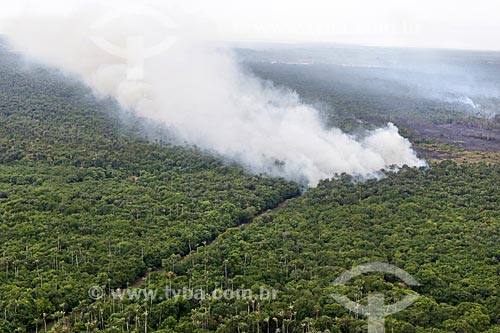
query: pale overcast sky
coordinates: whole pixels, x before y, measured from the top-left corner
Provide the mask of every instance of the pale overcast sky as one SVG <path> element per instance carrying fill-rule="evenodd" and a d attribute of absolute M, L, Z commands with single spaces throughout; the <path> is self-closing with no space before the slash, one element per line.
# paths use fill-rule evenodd
<path fill-rule="evenodd" d="M 397 46 L 500 50 L 500 0 L 296 0 L 253 0 L 249 1 L 229 0 L 155 0 L 140 2 L 152 7 L 159 8 L 168 16 L 169 10 L 182 11 L 208 24 L 213 32 L 211 38 L 221 40 L 287 42 L 329 42 Z M 33 0 L 0 0 L 0 33 L 2 19 L 9 16 L 22 15 L 63 15 L 75 1 L 51 0 L 47 1 Z M 127 1 L 99 1 L 106 4 L 117 3 L 121 5 Z M 77 3 L 92 3 L 82 0 Z"/>

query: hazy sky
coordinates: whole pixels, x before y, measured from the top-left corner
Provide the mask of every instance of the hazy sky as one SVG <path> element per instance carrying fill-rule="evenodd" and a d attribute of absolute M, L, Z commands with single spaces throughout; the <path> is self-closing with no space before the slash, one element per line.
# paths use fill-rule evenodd
<path fill-rule="evenodd" d="M 500 50 L 500 0 L 321 0 L 254 0 L 250 1 L 228 0 L 162 0 L 139 2 L 152 7 L 161 8 L 164 14 L 168 16 L 170 11 L 180 11 L 196 19 L 188 22 L 203 22 L 213 39 L 247 41 L 332 42 L 379 45 Z M 87 1 L 55 0 L 44 1 L 26 0 L 0 0 L 0 32 L 2 18 L 15 15 L 62 15 L 76 3 L 83 3 Z M 112 6 L 125 1 L 99 1 Z"/>

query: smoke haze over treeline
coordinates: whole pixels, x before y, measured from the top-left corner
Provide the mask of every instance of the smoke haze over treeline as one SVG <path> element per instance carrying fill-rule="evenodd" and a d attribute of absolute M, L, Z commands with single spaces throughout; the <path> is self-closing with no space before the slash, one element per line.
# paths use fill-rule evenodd
<path fill-rule="evenodd" d="M 240 163 L 252 172 L 284 177 L 314 186 L 321 180 L 343 172 L 362 177 L 375 176 L 380 169 L 395 165 L 422 166 L 426 163 L 418 159 L 412 149 L 409 141 L 400 136 L 396 127 L 391 124 L 358 137 L 347 134 L 336 128 L 326 128 L 317 110 L 303 103 L 296 93 L 275 87 L 241 70 L 233 54 L 203 41 L 206 34 L 210 34 L 210 22 L 200 21 L 196 15 L 175 8 L 165 11 L 128 2 L 120 2 L 119 7 L 105 6 L 90 2 L 75 3 L 60 16 L 21 10 L 2 22 L 3 29 L 12 48 L 25 54 L 32 59 L 57 68 L 80 78 L 93 89 L 98 96 L 110 96 L 116 99 L 122 107 L 166 125 L 174 132 L 179 141 L 193 144 Z"/>

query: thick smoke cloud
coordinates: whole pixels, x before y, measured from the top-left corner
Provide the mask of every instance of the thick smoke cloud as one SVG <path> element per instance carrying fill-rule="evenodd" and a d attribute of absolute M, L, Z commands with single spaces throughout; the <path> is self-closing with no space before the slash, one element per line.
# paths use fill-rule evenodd
<path fill-rule="evenodd" d="M 100 95 L 114 97 L 124 107 L 164 124 L 173 129 L 180 142 L 187 142 L 217 153 L 231 160 L 237 161 L 253 172 L 283 177 L 313 186 L 320 180 L 343 172 L 364 177 L 375 176 L 380 169 L 393 165 L 421 166 L 426 164 L 417 158 L 408 141 L 399 135 L 396 127 L 392 125 L 367 133 L 363 138 L 356 138 L 337 129 L 326 129 L 317 111 L 310 106 L 303 104 L 294 92 L 282 90 L 242 72 L 231 54 L 196 40 L 199 35 L 183 14 L 174 15 L 175 10 L 170 10 L 168 18 L 181 23 L 170 24 L 175 36 L 167 41 L 160 53 L 143 61 L 139 57 L 145 54 L 134 54 L 129 47 L 128 60 L 122 59 L 104 46 L 97 47 L 95 35 L 111 45 L 153 45 L 164 39 L 166 26 L 149 11 L 140 12 L 131 7 L 131 11 L 107 15 L 108 11 L 88 3 L 56 17 L 23 14 L 3 23 L 11 46 L 33 58 L 79 76 Z M 130 38 L 140 32 L 141 38 Z"/>

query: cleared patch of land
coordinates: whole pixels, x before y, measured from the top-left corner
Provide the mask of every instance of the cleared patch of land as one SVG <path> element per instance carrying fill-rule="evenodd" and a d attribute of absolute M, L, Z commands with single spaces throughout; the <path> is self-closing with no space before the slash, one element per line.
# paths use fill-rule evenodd
<path fill-rule="evenodd" d="M 434 124 L 425 120 L 419 121 L 403 121 L 398 122 L 398 125 L 403 126 L 412 130 L 412 136 L 416 139 L 432 139 L 464 149 L 473 151 L 500 152 L 500 130 L 492 126 L 475 124 L 476 123 L 466 124 L 457 123 L 443 124 Z"/>

